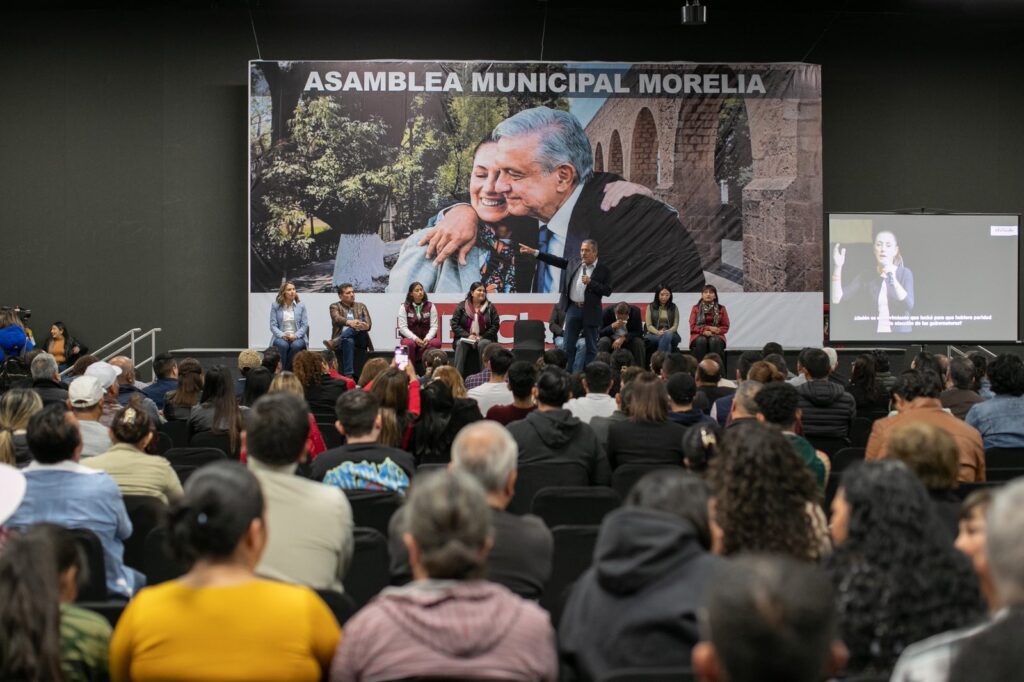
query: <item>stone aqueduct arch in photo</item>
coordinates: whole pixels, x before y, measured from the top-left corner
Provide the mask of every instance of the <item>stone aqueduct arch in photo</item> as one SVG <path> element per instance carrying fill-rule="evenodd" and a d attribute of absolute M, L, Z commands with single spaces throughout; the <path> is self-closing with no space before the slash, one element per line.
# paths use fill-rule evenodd
<path fill-rule="evenodd" d="M 746 109 L 753 161 L 753 179 L 742 189 L 743 251 L 743 291 L 820 291 L 822 286 L 822 221 L 821 98 L 784 97 L 769 90 L 769 96 L 742 97 Z M 721 236 L 713 229 L 720 206 L 720 189 L 715 177 L 715 152 L 719 115 L 724 95 L 679 97 L 609 98 L 585 128 L 595 150 L 595 169 L 621 174 L 630 180 L 650 187 L 658 198 L 677 208 L 696 244 L 706 268 L 714 268 L 721 260 Z M 779 86 L 793 91 L 818 91 L 817 69 L 796 69 L 793 79 L 810 81 Z"/>

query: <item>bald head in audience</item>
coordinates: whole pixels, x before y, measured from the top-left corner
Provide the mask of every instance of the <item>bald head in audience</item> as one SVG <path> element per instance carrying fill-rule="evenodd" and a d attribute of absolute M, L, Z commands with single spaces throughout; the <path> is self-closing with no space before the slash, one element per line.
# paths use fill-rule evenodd
<path fill-rule="evenodd" d="M 121 373 L 117 380 L 117 384 L 134 384 L 135 380 L 135 370 L 133 361 L 128 356 L 116 356 L 110 360 L 110 364 L 121 369 Z"/>
<path fill-rule="evenodd" d="M 504 510 L 512 499 L 516 480 L 518 457 L 518 446 L 510 433 L 500 423 L 485 420 L 473 423 L 461 429 L 452 444 L 450 470 L 466 473 L 478 481 L 486 492 L 489 506 Z"/>
<path fill-rule="evenodd" d="M 721 379 L 721 371 L 719 363 L 713 360 L 705 358 L 698 365 L 696 377 L 696 382 L 698 386 L 716 386 Z"/>

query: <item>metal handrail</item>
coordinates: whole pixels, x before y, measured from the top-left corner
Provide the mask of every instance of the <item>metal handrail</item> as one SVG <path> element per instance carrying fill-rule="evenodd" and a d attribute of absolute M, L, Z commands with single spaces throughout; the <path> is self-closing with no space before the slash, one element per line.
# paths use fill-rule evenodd
<path fill-rule="evenodd" d="M 152 380 L 156 381 L 155 367 L 151 367 L 156 355 L 156 334 L 162 331 L 162 328 L 153 328 L 137 337 L 137 333 L 142 331 L 141 328 L 132 328 L 93 352 L 91 354 L 100 357 L 102 361 L 107 361 L 125 351 L 129 351 L 129 355 L 136 370 L 150 363 Z M 136 345 L 148 337 L 151 341 L 151 354 L 140 361 L 136 362 Z M 128 342 L 110 351 L 111 347 L 128 337 Z M 62 377 L 69 373 L 73 368 L 69 367 L 59 374 Z"/>
<path fill-rule="evenodd" d="M 947 345 L 947 355 L 951 357 L 954 355 L 965 358 L 970 354 L 953 345 Z M 976 348 L 990 357 L 988 358 L 996 358 L 998 354 L 980 345 L 977 345 Z"/>

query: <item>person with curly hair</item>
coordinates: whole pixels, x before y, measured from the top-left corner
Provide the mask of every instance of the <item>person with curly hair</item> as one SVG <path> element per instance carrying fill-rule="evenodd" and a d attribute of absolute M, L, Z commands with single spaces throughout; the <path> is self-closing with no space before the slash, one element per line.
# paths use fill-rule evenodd
<path fill-rule="evenodd" d="M 819 496 L 813 475 L 779 428 L 766 424 L 749 422 L 738 424 L 725 436 L 709 469 L 709 482 L 712 494 L 709 506 L 715 552 L 725 555 L 754 551 L 785 554 L 809 561 L 820 559 L 829 547 L 824 516 L 819 505 Z"/>
<path fill-rule="evenodd" d="M 311 413 L 316 417 L 326 421 L 334 417 L 334 406 L 338 397 L 348 390 L 346 382 L 331 378 L 326 371 L 323 361 L 319 354 L 306 350 L 297 352 L 293 360 L 292 372 L 302 385 L 304 396 Z"/>
<path fill-rule="evenodd" d="M 849 673 L 887 675 L 905 646 L 938 633 L 964 626 L 982 617 L 984 610 L 977 579 L 969 561 L 949 543 L 949 538 L 938 525 L 923 483 L 901 462 L 890 460 L 857 464 L 843 474 L 843 482 L 832 504 L 832 535 L 836 548 L 825 564 L 836 589 L 842 636 L 850 652 Z"/>

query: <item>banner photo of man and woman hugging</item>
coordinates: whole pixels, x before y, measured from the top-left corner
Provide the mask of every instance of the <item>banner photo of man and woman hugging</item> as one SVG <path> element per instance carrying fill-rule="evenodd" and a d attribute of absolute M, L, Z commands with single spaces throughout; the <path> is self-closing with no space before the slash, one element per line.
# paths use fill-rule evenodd
<path fill-rule="evenodd" d="M 395 343 L 395 312 L 415 282 L 443 312 L 464 298 L 472 284 L 481 281 L 504 319 L 499 340 L 511 341 L 511 320 L 544 318 L 557 298 L 558 272 L 531 255 L 534 248 L 569 259 L 588 238 L 598 244 L 598 261 L 609 268 L 614 292 L 605 302 L 649 303 L 656 289 L 670 288 L 682 310 L 695 303 L 704 284 L 714 284 L 734 319 L 730 347 L 759 347 L 769 339 L 796 346 L 821 342 L 822 240 L 821 67 L 804 64 L 382 62 L 254 61 L 250 63 L 249 152 L 249 344 L 267 346 L 269 309 L 285 283 L 292 283 L 308 312 L 310 345 L 330 335 L 329 305 L 338 300 L 338 286 L 350 283 L 375 320 L 370 334 L 379 349 Z"/>

